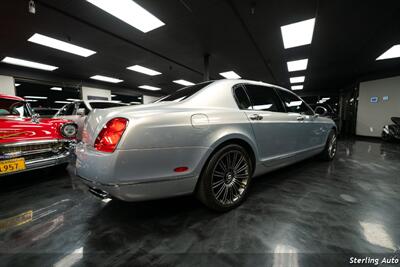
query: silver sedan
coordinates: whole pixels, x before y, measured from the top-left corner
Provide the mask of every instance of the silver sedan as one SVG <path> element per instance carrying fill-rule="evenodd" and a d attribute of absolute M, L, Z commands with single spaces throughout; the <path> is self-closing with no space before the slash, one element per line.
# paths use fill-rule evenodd
<path fill-rule="evenodd" d="M 221 80 L 210 82 L 205 82 L 182 89 L 151 104 L 93 111 L 88 117 L 83 134 L 83 142 L 77 146 L 77 173 L 88 186 L 90 191 L 98 196 L 115 198 L 126 201 L 136 201 L 162 198 L 194 193 L 206 206 L 219 211 L 226 211 L 240 205 L 246 197 L 252 178 L 270 171 L 319 154 L 322 159 L 332 160 L 336 153 L 336 126 L 331 119 L 320 117 L 300 98 L 289 90 L 266 83 L 243 80 Z"/>

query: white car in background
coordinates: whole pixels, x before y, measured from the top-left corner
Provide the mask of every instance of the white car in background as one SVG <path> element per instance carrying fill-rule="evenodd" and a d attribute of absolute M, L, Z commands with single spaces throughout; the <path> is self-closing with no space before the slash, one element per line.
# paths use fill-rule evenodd
<path fill-rule="evenodd" d="M 124 106 L 126 106 L 129 104 L 122 103 L 115 101 L 93 100 L 83 100 L 79 101 L 75 101 L 64 106 L 55 114 L 54 118 L 60 118 L 74 121 L 78 126 L 78 132 L 77 137 L 79 141 L 82 136 L 82 131 L 85 120 L 87 116 L 92 110 L 97 109 L 105 109 Z"/>

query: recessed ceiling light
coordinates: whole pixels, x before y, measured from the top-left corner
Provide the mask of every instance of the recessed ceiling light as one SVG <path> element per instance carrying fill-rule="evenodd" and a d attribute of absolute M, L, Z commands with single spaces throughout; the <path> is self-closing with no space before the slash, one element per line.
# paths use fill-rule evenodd
<path fill-rule="evenodd" d="M 80 99 L 69 98 L 65 100 L 73 102 L 76 101 L 81 101 L 81 99 Z"/>
<path fill-rule="evenodd" d="M 227 79 L 240 79 L 241 77 L 233 71 L 229 71 L 220 73 L 219 74 Z"/>
<path fill-rule="evenodd" d="M 2 62 L 10 64 L 22 66 L 27 67 L 44 70 L 48 71 L 52 71 L 58 68 L 58 67 L 53 66 L 45 64 L 35 62 L 21 59 L 9 57 L 5 57 L 2 61 Z"/>
<path fill-rule="evenodd" d="M 139 88 L 147 90 L 158 91 L 156 90 L 160 90 L 162 89 L 157 87 L 146 85 L 143 85 L 139 86 Z"/>
<path fill-rule="evenodd" d="M 281 26 L 281 32 L 285 50 L 286 49 L 310 44 L 312 41 L 313 34 L 315 22 L 315 18 L 311 18 L 313 19 L 306 20 L 291 24 L 283 26 Z"/>
<path fill-rule="evenodd" d="M 290 79 L 290 83 L 301 83 L 305 81 L 305 76 L 299 76 L 297 77 L 291 77 Z"/>
<path fill-rule="evenodd" d="M 187 86 L 194 85 L 194 83 L 184 80 L 180 79 L 181 80 L 175 80 L 172 82 L 182 85 Z"/>
<path fill-rule="evenodd" d="M 393 58 L 397 58 L 400 57 L 400 44 L 393 46 L 376 59 L 377 60 L 381 60 Z"/>
<path fill-rule="evenodd" d="M 96 52 L 79 46 L 55 39 L 41 34 L 36 33 L 28 39 L 28 41 L 45 46 L 56 49 L 66 52 L 78 55 L 83 57 L 87 57 L 92 55 L 96 53 Z"/>
<path fill-rule="evenodd" d="M 17 87 L 21 85 L 22 84 L 16 83 L 15 82 L 15 87 Z"/>
<path fill-rule="evenodd" d="M 72 102 L 67 101 L 56 101 L 53 103 L 64 104 L 68 104 Z"/>
<path fill-rule="evenodd" d="M 41 96 L 24 96 L 24 98 L 37 99 L 47 99 L 47 97 Z"/>
<path fill-rule="evenodd" d="M 58 91 L 62 91 L 62 88 L 60 87 L 51 87 L 50 90 Z"/>
<path fill-rule="evenodd" d="M 114 1 L 106 0 L 86 0 L 89 2 L 108 13 L 114 16 L 128 24 L 132 26 L 145 33 L 165 25 L 162 21 L 143 8 L 132 0 L 112 0 Z"/>
<path fill-rule="evenodd" d="M 291 86 L 291 89 L 294 90 L 302 90 L 303 89 L 303 85 L 294 85 L 296 86 Z"/>
<path fill-rule="evenodd" d="M 303 70 L 307 69 L 308 61 L 308 59 L 301 59 L 303 60 L 299 60 L 291 61 L 287 62 L 288 71 L 290 72 Z"/>
<path fill-rule="evenodd" d="M 89 78 L 93 79 L 112 83 L 119 83 L 124 81 L 116 78 L 115 78 L 104 76 L 98 75 L 96 75 Z"/>
<path fill-rule="evenodd" d="M 127 67 L 127 69 L 141 73 L 152 76 L 158 75 L 162 74 L 159 72 L 154 70 L 138 65 L 133 65 L 135 66 Z"/>

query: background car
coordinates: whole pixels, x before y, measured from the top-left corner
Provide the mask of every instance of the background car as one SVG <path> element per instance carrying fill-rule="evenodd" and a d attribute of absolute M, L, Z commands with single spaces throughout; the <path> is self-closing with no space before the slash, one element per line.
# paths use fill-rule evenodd
<path fill-rule="evenodd" d="M 40 117 L 45 118 L 52 118 L 59 110 L 60 109 L 50 108 L 36 107 L 38 108 L 33 108 L 33 110 L 35 113 L 40 115 Z"/>
<path fill-rule="evenodd" d="M 321 153 L 323 159 L 332 160 L 336 153 L 336 126 L 331 119 L 319 116 L 300 98 L 290 91 L 270 84 L 243 80 L 221 80 L 213 82 L 205 82 L 185 88 L 163 98 L 152 104 L 114 109 L 110 112 L 105 110 L 95 110 L 89 115 L 85 125 L 82 143 L 77 146 L 77 173 L 90 188 L 90 192 L 103 197 L 110 196 L 127 201 L 153 199 L 193 193 L 205 204 L 213 210 L 226 211 L 239 205 L 246 196 L 252 177 Z"/>
<path fill-rule="evenodd" d="M 66 166 L 69 162 L 72 153 L 71 149 L 74 147 L 77 130 L 76 124 L 70 121 L 59 119 L 39 118 L 32 110 L 29 104 L 19 97 L 4 95 L 0 95 L 0 176 L 35 169 L 60 165 Z"/>
<path fill-rule="evenodd" d="M 76 101 L 65 105 L 56 113 L 55 118 L 61 118 L 71 120 L 75 122 L 78 126 L 78 133 L 77 138 L 81 140 L 83 125 L 87 115 L 94 109 L 106 109 L 116 107 L 127 106 L 127 104 L 121 103 L 114 101 L 89 100 L 88 100 L 83 100 L 79 101 Z"/>

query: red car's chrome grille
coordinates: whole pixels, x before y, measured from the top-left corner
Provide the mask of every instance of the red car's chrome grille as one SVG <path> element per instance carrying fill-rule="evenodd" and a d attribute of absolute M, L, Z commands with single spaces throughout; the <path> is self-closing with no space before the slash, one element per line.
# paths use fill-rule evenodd
<path fill-rule="evenodd" d="M 53 156 L 65 152 L 69 149 L 69 142 L 57 141 L 50 142 L 27 142 L 12 144 L 0 145 L 0 159 L 7 159 L 20 157 L 24 157 L 26 160 Z"/>

